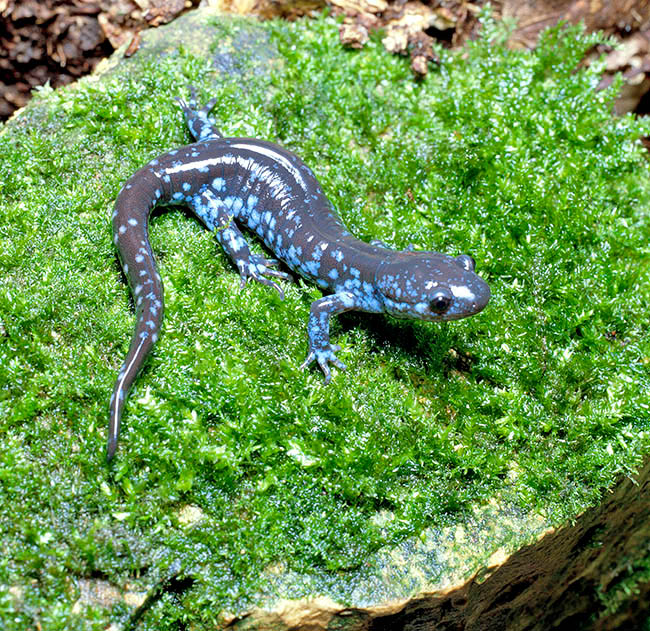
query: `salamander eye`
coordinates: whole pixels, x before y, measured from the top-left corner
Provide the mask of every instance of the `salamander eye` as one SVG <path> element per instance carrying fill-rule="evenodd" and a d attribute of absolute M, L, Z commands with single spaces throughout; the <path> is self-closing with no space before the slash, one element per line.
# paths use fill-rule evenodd
<path fill-rule="evenodd" d="M 456 257 L 456 261 L 461 267 L 467 271 L 475 271 L 475 261 L 470 255 L 463 254 Z"/>
<path fill-rule="evenodd" d="M 433 295 L 429 304 L 431 312 L 441 315 L 447 311 L 452 302 L 452 297 L 448 289 L 440 288 Z"/>

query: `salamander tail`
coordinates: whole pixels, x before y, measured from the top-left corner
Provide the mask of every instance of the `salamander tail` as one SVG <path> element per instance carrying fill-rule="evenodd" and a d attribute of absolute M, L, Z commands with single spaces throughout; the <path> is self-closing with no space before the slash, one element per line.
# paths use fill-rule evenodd
<path fill-rule="evenodd" d="M 116 211 L 113 217 L 113 229 L 117 248 L 123 270 L 128 279 L 136 309 L 136 326 L 127 354 L 117 378 L 110 403 L 110 417 L 106 460 L 110 461 L 116 450 L 120 428 L 122 412 L 130 389 L 160 333 L 163 317 L 163 288 L 148 237 L 148 215 L 156 199 L 155 190 L 157 183 L 139 179 L 137 185 L 126 185 L 119 195 L 116 204 Z"/>

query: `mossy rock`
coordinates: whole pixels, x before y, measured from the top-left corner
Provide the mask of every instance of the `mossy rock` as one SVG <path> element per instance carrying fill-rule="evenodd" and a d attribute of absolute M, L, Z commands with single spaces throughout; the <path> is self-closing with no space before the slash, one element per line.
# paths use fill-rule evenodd
<path fill-rule="evenodd" d="M 617 85 L 597 93 L 598 67 L 575 70 L 584 53 L 599 40 L 574 29 L 548 31 L 535 52 L 506 50 L 504 29 L 484 16 L 484 36 L 459 55 L 440 49 L 441 66 L 416 83 L 404 58 L 390 56 L 374 38 L 363 51 L 342 51 L 332 18 L 286 23 L 232 19 L 204 9 L 144 34 L 141 50 L 127 60 L 119 52 L 94 76 L 57 91 L 46 89 L 0 130 L 0 429 L 0 498 L 0 616 L 6 629 L 104 629 L 110 624 L 140 629 L 301 626 L 340 628 L 398 628 L 401 613 L 437 589 L 458 595 L 459 585 L 491 585 L 483 568 L 500 563 L 552 526 L 560 527 L 597 502 L 621 474 L 632 474 L 647 451 L 650 421 L 650 232 L 648 169 L 638 138 L 649 132 L 647 123 L 610 114 Z M 437 325 L 358 314 L 337 318 L 331 334 L 349 368 L 325 387 L 319 372 L 298 370 L 306 353 L 308 305 L 321 293 L 303 282 L 285 283 L 286 300 L 262 285 L 239 290 L 239 278 L 213 239 L 190 214 L 166 207 L 153 213 L 150 235 L 164 281 L 167 312 L 162 336 L 127 405 L 119 454 L 109 467 L 104 461 L 108 400 L 135 321 L 112 242 L 110 215 L 120 185 L 148 159 L 191 141 L 173 97 L 186 95 L 191 83 L 205 99 L 218 97 L 212 116 L 225 134 L 269 139 L 285 145 L 311 166 L 350 230 L 363 239 L 474 256 L 494 295 L 489 307 L 475 318 Z M 623 588 L 593 582 L 594 617 L 625 609 L 625 594 L 644 589 L 648 565 L 635 551 Z M 275 611 L 274 618 L 245 614 L 252 610 Z M 471 590 L 453 601 L 462 609 Z"/>

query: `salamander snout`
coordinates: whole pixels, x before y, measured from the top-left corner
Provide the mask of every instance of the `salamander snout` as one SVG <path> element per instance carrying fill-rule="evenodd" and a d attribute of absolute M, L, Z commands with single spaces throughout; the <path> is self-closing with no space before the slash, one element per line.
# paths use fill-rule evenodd
<path fill-rule="evenodd" d="M 451 284 L 450 289 L 457 303 L 455 313 L 444 319 L 458 319 L 479 313 L 488 304 L 491 294 L 489 287 L 478 275 L 472 273 L 471 276 L 469 274 L 463 278 L 463 282 L 459 284 Z"/>
<path fill-rule="evenodd" d="M 375 280 L 375 285 L 382 295 L 385 310 L 397 317 L 436 321 L 461 319 L 478 313 L 488 304 L 491 295 L 488 284 L 474 272 L 475 261 L 469 255 L 461 255 L 455 258 L 434 252 L 399 252 L 390 260 L 384 261 L 378 268 Z"/>

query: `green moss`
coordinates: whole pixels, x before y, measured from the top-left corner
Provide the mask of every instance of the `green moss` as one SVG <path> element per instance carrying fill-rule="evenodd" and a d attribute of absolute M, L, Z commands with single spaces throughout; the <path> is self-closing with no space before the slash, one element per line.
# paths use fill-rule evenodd
<path fill-rule="evenodd" d="M 613 573 L 614 579 L 606 591 L 599 589 L 599 595 L 603 608 L 595 618 L 616 613 L 631 605 L 635 608 L 638 602 L 641 589 L 650 582 L 650 557 L 646 556 L 645 558 L 630 559 L 627 563 L 620 563 L 615 573 Z M 644 631 L 650 627 L 650 618 L 647 618 L 643 627 Z"/>
<path fill-rule="evenodd" d="M 487 21 L 487 35 L 459 55 L 440 50 L 443 64 L 421 83 L 413 82 L 405 59 L 386 54 L 375 39 L 361 53 L 341 50 L 334 22 L 321 20 L 264 25 L 281 59 L 270 74 L 258 70 L 242 80 L 240 61 L 232 80 L 184 49 L 54 92 L 46 90 L 0 134 L 0 469 L 0 613 L 8 628 L 23 629 L 38 620 L 42 629 L 99 629 L 129 617 L 128 607 L 89 605 L 74 613 L 81 578 L 101 578 L 123 589 L 145 590 L 172 577 L 190 577 L 187 591 L 170 589 L 143 615 L 138 628 L 165 629 L 191 621 L 197 629 L 219 619 L 220 611 L 274 598 L 276 572 L 301 576 L 288 593 L 328 592 L 345 601 L 373 573 L 373 552 L 463 521 L 470 510 L 496 495 L 559 524 L 596 500 L 617 474 L 633 470 L 648 445 L 650 372 L 648 168 L 637 138 L 648 133 L 648 123 L 610 115 L 616 89 L 596 91 L 598 68 L 575 70 L 584 53 L 596 40 L 573 28 L 548 32 L 536 52 L 506 50 L 497 27 Z M 285 284 L 286 300 L 260 285 L 238 290 L 239 278 L 206 230 L 182 212 L 162 209 L 152 220 L 151 237 L 165 285 L 166 317 L 163 335 L 127 406 L 118 458 L 109 469 L 104 463 L 108 397 L 133 329 L 133 312 L 112 244 L 109 218 L 119 187 L 137 168 L 160 153 L 190 140 L 172 96 L 185 93 L 188 82 L 219 98 L 213 114 L 224 134 L 276 139 L 309 163 L 350 229 L 362 238 L 473 255 L 494 299 L 480 316 L 447 325 L 402 322 L 360 314 L 338 318 L 332 330 L 348 368 L 324 388 L 319 372 L 298 370 L 307 350 L 306 325 L 310 302 L 321 294 L 303 283 Z M 230 42 L 251 26 L 220 22 L 215 40 Z M 202 518 L 188 526 L 182 515 L 189 505 Z"/>

